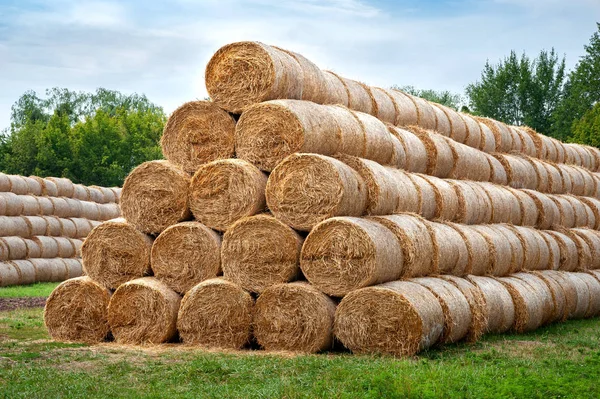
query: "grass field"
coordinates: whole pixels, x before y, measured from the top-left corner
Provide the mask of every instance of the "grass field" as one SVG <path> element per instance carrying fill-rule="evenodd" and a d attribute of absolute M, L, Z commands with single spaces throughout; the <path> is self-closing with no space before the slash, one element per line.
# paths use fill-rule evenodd
<path fill-rule="evenodd" d="M 29 285 L 21 286 L 0 287 L 0 298 L 10 298 L 33 297 L 45 297 L 49 296 L 52 291 L 59 283 L 37 283 Z"/>
<path fill-rule="evenodd" d="M 475 345 L 455 345 L 426 352 L 413 359 L 397 359 L 380 356 L 359 356 L 342 353 L 303 356 L 287 354 L 269 355 L 259 352 L 219 354 L 175 345 L 168 345 L 142 349 L 108 344 L 92 346 L 51 342 L 43 326 L 42 309 L 34 308 L 0 312 L 0 398 L 207 398 L 220 397 L 243 398 L 363 398 L 438 398 L 436 397 L 498 398 L 600 398 L 600 320 L 583 320 L 554 325 L 523 335 L 488 336 Z"/>

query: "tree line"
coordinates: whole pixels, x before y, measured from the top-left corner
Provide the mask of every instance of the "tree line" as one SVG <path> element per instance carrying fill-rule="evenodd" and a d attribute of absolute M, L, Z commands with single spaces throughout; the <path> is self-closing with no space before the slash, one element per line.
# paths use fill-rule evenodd
<path fill-rule="evenodd" d="M 136 94 L 128 95 L 102 88 L 91 94 L 64 89 L 54 88 L 46 91 L 43 97 L 32 91 L 25 92 L 11 108 L 11 126 L 0 134 L 0 171 L 13 174 L 68 177 L 75 182 L 88 185 L 121 186 L 127 174 L 140 163 L 162 157 L 159 141 L 167 118 L 162 108 L 149 101 L 145 96 Z M 467 112 L 496 119 L 512 125 L 527 125 L 539 132 L 566 141 L 600 146 L 600 22 L 588 45 L 584 45 L 585 53 L 572 71 L 566 71 L 564 58 L 560 58 L 553 49 L 549 51 L 543 50 L 534 58 L 512 52 L 497 64 L 486 63 L 479 80 L 467 86 L 464 96 L 447 91 L 420 90 L 408 85 L 400 88 L 410 93 Z"/>

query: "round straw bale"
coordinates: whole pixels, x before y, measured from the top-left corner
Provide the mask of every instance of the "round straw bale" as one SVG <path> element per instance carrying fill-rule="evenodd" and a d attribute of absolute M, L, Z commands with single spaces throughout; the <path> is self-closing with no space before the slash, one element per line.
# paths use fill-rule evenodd
<path fill-rule="evenodd" d="M 66 259 L 62 259 L 62 260 L 65 264 L 67 268 L 68 276 L 68 278 L 72 278 L 79 277 L 83 275 L 83 270 L 82 266 L 81 259 L 75 258 L 70 258 Z"/>
<path fill-rule="evenodd" d="M 469 115 L 464 113 L 459 113 L 459 114 L 465 122 L 467 127 L 467 136 L 463 143 L 469 146 L 477 149 L 481 149 L 483 140 L 481 128 L 479 123 L 473 118 Z"/>
<path fill-rule="evenodd" d="M 180 338 L 185 344 L 197 345 L 212 348 L 241 349 L 250 341 L 254 302 L 251 295 L 235 284 L 220 278 L 214 278 L 202 282 L 191 288 L 182 299 L 178 314 L 177 323 Z"/>
<path fill-rule="evenodd" d="M 333 343 L 333 325 L 336 306 L 333 300 L 312 286 L 304 282 L 296 282 L 287 284 L 277 284 L 266 289 L 258 298 L 256 302 L 253 327 L 253 331 L 258 343 L 265 349 L 271 351 L 288 351 L 312 353 L 318 352 L 331 347 Z"/>
<path fill-rule="evenodd" d="M 122 189 L 119 187 L 110 187 L 111 191 L 113 191 L 115 198 L 115 202 L 118 203 L 120 202 L 121 193 Z"/>
<path fill-rule="evenodd" d="M 558 217 L 557 224 L 563 227 L 567 228 L 571 228 L 576 226 L 576 219 L 575 210 L 573 204 L 563 195 L 547 195 L 556 205 L 558 210 Z"/>
<path fill-rule="evenodd" d="M 560 255 L 559 270 L 564 271 L 572 271 L 577 270 L 579 263 L 578 248 L 574 240 L 570 237 L 560 232 L 554 231 L 547 231 L 546 233 L 552 236 L 556 241 L 560 249 Z"/>
<path fill-rule="evenodd" d="M 488 323 L 488 310 L 486 304 L 485 298 L 480 288 L 471 282 L 464 278 L 447 275 L 443 275 L 438 277 L 453 284 L 463 294 L 469 305 L 471 313 L 471 322 L 466 337 L 467 342 L 476 342 L 486 331 Z"/>
<path fill-rule="evenodd" d="M 520 126 L 518 127 L 513 127 L 517 132 L 521 139 L 522 143 L 522 152 L 528 156 L 537 157 L 538 153 L 537 146 L 532 136 L 528 130 L 526 130 L 530 128 L 525 128 Z"/>
<path fill-rule="evenodd" d="M 480 186 L 485 193 L 491 207 L 491 213 L 490 222 L 495 223 L 505 223 L 510 222 L 516 224 L 520 224 L 522 219 L 520 203 L 518 199 L 511 191 L 504 187 L 491 184 L 480 184 Z"/>
<path fill-rule="evenodd" d="M 74 184 L 74 188 L 73 199 L 76 199 L 82 201 L 89 201 L 90 199 L 89 189 L 85 186 L 81 184 Z"/>
<path fill-rule="evenodd" d="M 574 165 L 581 165 L 582 163 L 579 152 L 578 152 L 576 147 L 572 146 L 574 145 L 569 143 L 564 143 L 565 152 L 566 156 L 565 163 L 571 164 Z"/>
<path fill-rule="evenodd" d="M 456 192 L 451 184 L 444 180 L 435 178 L 431 176 L 421 175 L 420 177 L 427 181 L 432 186 L 435 197 L 435 210 L 434 218 L 442 220 L 454 220 L 459 210 L 459 201 Z"/>
<path fill-rule="evenodd" d="M 50 197 L 50 201 L 52 202 L 54 210 L 54 215 L 61 218 L 67 218 L 73 216 L 78 216 L 71 212 L 71 208 L 70 205 L 65 198 L 61 197 Z"/>
<path fill-rule="evenodd" d="M 232 113 L 240 113 L 253 104 L 272 99 L 281 98 L 301 99 L 302 95 L 304 77 L 302 68 L 298 61 L 290 54 L 271 46 L 256 42 L 237 42 L 225 46 L 219 49 L 209 61 L 205 72 L 206 88 L 211 98 L 221 107 Z"/>
<path fill-rule="evenodd" d="M 391 89 L 386 91 L 393 99 L 397 109 L 396 118 L 395 122 L 393 124 L 397 126 L 405 126 L 416 125 L 418 122 L 418 112 L 415 104 L 407 94 L 399 90 L 395 89 Z"/>
<path fill-rule="evenodd" d="M 95 216 L 96 219 L 100 221 L 104 221 L 120 217 L 120 209 L 117 203 L 100 204 L 96 204 L 92 202 L 87 204 L 92 204 L 84 211 L 79 214 L 82 216 Z M 97 209 L 97 217 L 95 211 Z M 83 201 L 81 204 L 84 205 Z"/>
<path fill-rule="evenodd" d="M 294 58 L 300 66 L 302 73 L 303 84 L 302 87 L 302 99 L 312 101 L 320 104 L 324 103 L 328 100 L 327 87 L 324 87 L 327 83 L 324 73 L 313 63 L 302 55 L 275 46 L 274 48 L 287 54 Z M 336 104 L 338 101 L 334 101 Z"/>
<path fill-rule="evenodd" d="M 408 164 L 408 157 L 406 153 L 406 149 L 404 146 L 396 136 L 390 133 L 390 138 L 392 145 L 392 155 L 390 160 L 389 165 L 395 168 L 402 169 L 406 169 Z"/>
<path fill-rule="evenodd" d="M 61 225 L 61 231 L 63 236 L 71 238 L 78 238 L 77 231 L 77 227 L 73 221 L 71 220 L 73 219 L 68 219 L 60 218 L 59 221 Z M 47 231 L 47 220 L 42 218 L 41 218 L 45 223 L 45 228 Z M 39 234 L 35 234 L 33 235 L 37 235 Z"/>
<path fill-rule="evenodd" d="M 0 261 L 6 261 L 10 259 L 9 257 L 8 248 L 6 244 L 2 241 L 0 239 Z"/>
<path fill-rule="evenodd" d="M 22 203 L 21 211 L 21 215 L 26 216 L 24 215 L 31 216 L 40 215 L 41 213 L 40 204 L 37 197 L 28 195 L 20 195 L 15 198 Z M 54 200 L 56 198 L 49 198 L 50 200 Z M 64 212 L 65 210 L 63 207 L 62 211 Z"/>
<path fill-rule="evenodd" d="M 513 224 L 521 225 L 526 226 L 536 226 L 540 220 L 539 212 L 539 208 L 534 198 L 522 190 L 515 189 L 508 187 L 507 188 L 517 199 L 519 203 L 521 212 L 520 213 L 521 217 L 519 221 L 513 220 Z M 539 207 L 543 207 L 543 203 L 542 205 Z"/>
<path fill-rule="evenodd" d="M 371 220 L 347 217 L 335 217 L 327 220 L 317 225 L 307 237 L 302 248 L 300 266 L 307 280 L 325 293 L 334 296 L 343 296 L 355 289 L 380 283 L 399 279 L 404 273 L 402 249 L 394 233 L 381 224 Z"/>
<path fill-rule="evenodd" d="M 533 275 L 540 279 L 545 283 L 551 294 L 553 313 L 547 321 L 547 323 L 563 321 L 566 320 L 569 309 L 567 307 L 567 297 L 564 289 L 557 280 L 540 272 L 534 272 Z"/>
<path fill-rule="evenodd" d="M 572 273 L 577 277 L 584 281 L 588 287 L 589 299 L 589 303 L 588 308 L 584 317 L 588 318 L 598 316 L 600 313 L 600 282 L 595 277 L 590 274 L 586 273 Z"/>
<path fill-rule="evenodd" d="M 467 336 L 472 319 L 471 309 L 467 300 L 460 290 L 453 284 L 443 279 L 431 277 L 422 277 L 409 280 L 425 286 L 439 301 L 443 311 L 444 319 L 444 329 L 438 343 L 449 343 L 458 342 Z"/>
<path fill-rule="evenodd" d="M 262 170 L 270 171 L 287 156 L 296 152 L 310 152 L 331 155 L 341 151 L 360 156 L 364 154 L 364 132 L 359 122 L 351 112 L 343 107 L 329 106 L 321 106 L 310 102 L 290 100 L 277 100 L 254 105 L 242 114 L 235 128 L 235 148 L 238 157 L 252 163 Z M 343 140 L 349 142 L 342 150 L 342 145 Z"/>
<path fill-rule="evenodd" d="M 487 183 L 481 182 L 476 182 L 466 181 L 465 183 L 470 186 L 476 197 L 471 199 L 477 206 L 479 216 L 478 220 L 482 223 L 491 223 L 493 218 L 493 206 L 492 202 L 483 186 L 483 185 Z"/>
<path fill-rule="evenodd" d="M 571 280 L 571 279 L 565 276 L 568 273 L 551 270 L 536 272 L 536 274 L 546 282 L 556 296 L 558 302 L 562 301 L 561 295 L 564 299 L 563 315 L 556 315 L 557 319 L 554 321 L 564 321 L 572 317 L 572 315 L 576 312 L 578 303 L 577 292 L 576 287 Z"/>
<path fill-rule="evenodd" d="M 433 107 L 429 102 L 422 98 L 406 94 L 414 103 L 417 109 L 418 118 L 417 125 L 422 128 L 427 129 L 432 129 L 432 130 L 436 128 L 436 115 L 433 109 Z"/>
<path fill-rule="evenodd" d="M 23 217 L 0 216 L 0 236 L 4 237 L 11 236 L 30 237 L 31 229 L 31 225 L 29 225 L 27 219 Z"/>
<path fill-rule="evenodd" d="M 216 160 L 233 157 L 234 153 L 235 120 L 231 115 L 210 101 L 192 101 L 184 104 L 175 110 L 170 116 L 164 129 L 160 144 L 165 158 L 179 166 L 188 173 L 194 173 L 202 164 Z"/>
<path fill-rule="evenodd" d="M 472 184 L 470 182 L 446 180 L 453 187 L 456 194 L 458 203 L 457 212 L 453 215 L 452 220 L 459 223 L 468 224 L 473 224 L 486 223 L 490 222 L 493 216 L 493 212 L 492 203 L 485 190 L 478 185 Z"/>
<path fill-rule="evenodd" d="M 378 87 L 372 87 L 370 90 L 376 105 L 376 113 L 373 114 L 379 119 L 384 122 L 394 124 L 396 120 L 396 105 L 393 98 L 389 95 L 387 91 Z"/>
<path fill-rule="evenodd" d="M 48 230 L 48 223 L 46 218 L 42 216 L 23 216 L 22 218 L 28 226 L 28 230 L 29 232 L 28 237 L 40 235 L 46 235 Z"/>
<path fill-rule="evenodd" d="M 549 229 L 558 221 L 560 217 L 558 208 L 554 201 L 547 195 L 534 190 L 524 189 L 519 190 L 519 191 L 526 194 L 534 201 L 538 211 L 538 217 L 534 225 L 536 227 L 542 229 Z"/>
<path fill-rule="evenodd" d="M 291 228 L 268 214 L 263 214 L 240 219 L 232 225 L 224 235 L 221 250 L 222 267 L 224 278 L 251 292 L 261 292 L 272 285 L 289 282 L 297 278 L 300 273 L 299 262 L 300 253 L 304 239 Z"/>
<path fill-rule="evenodd" d="M 453 223 L 446 223 L 456 230 L 463 238 L 468 250 L 468 263 L 465 274 L 484 275 L 493 272 L 494 261 L 492 258 L 495 254 L 495 247 L 492 246 L 493 244 L 482 232 L 472 227 Z"/>
<path fill-rule="evenodd" d="M 548 265 L 547 269 L 552 270 L 558 270 L 560 267 L 560 261 L 561 253 L 559 244 L 554 236 L 550 235 L 547 231 L 538 230 L 537 232 L 541 235 L 545 242 L 548 249 Z"/>
<path fill-rule="evenodd" d="M 591 258 L 593 254 L 592 250 L 594 250 L 589 246 L 593 243 L 589 243 L 579 235 L 575 234 L 571 229 L 556 228 L 559 230 L 570 238 L 575 244 L 577 248 L 577 271 L 585 271 L 589 269 L 592 262 Z"/>
<path fill-rule="evenodd" d="M 23 203 L 20 199 L 20 197 L 13 193 L 7 192 L 0 192 L 0 215 L 13 216 L 19 216 L 24 214 L 23 209 Z"/>
<path fill-rule="evenodd" d="M 57 195 L 63 197 L 72 198 L 74 194 L 74 186 L 71 180 L 65 178 L 53 177 L 49 177 L 45 179 L 52 181 L 57 187 Z"/>
<path fill-rule="evenodd" d="M 52 236 L 61 236 L 62 234 L 62 225 L 59 218 L 55 216 L 44 216 L 45 221 L 46 219 L 47 226 L 47 230 L 45 235 Z"/>
<path fill-rule="evenodd" d="M 365 84 L 351 79 L 344 78 L 340 76 L 340 77 L 347 89 L 348 93 L 348 106 L 350 109 L 369 114 L 373 114 L 376 113 L 376 106 L 370 90 Z"/>
<path fill-rule="evenodd" d="M 26 245 L 27 251 L 27 258 L 40 258 L 42 254 L 42 251 L 39 242 L 29 239 L 24 239 Z"/>
<path fill-rule="evenodd" d="M 95 186 L 89 186 L 88 189 L 90 196 L 90 201 L 99 204 L 103 202 L 104 200 L 104 196 L 101 190 Z"/>
<path fill-rule="evenodd" d="M 448 177 L 453 169 L 454 167 L 454 154 L 450 145 L 444 137 L 438 134 L 428 131 L 417 126 L 410 126 L 407 129 L 418 137 L 422 142 L 426 149 L 428 157 L 427 169 L 425 173 L 439 177 Z"/>
<path fill-rule="evenodd" d="M 588 311 L 590 307 L 590 296 L 589 287 L 585 280 L 581 278 L 578 273 L 564 272 L 562 274 L 564 278 L 568 280 L 573 286 L 575 290 L 577 298 L 577 304 L 574 311 L 569 318 L 573 319 L 580 319 L 585 318 Z"/>
<path fill-rule="evenodd" d="M 487 324 L 484 332 L 493 333 L 503 333 L 507 331 L 513 326 L 515 317 L 515 307 L 511 296 L 507 289 L 499 282 L 495 278 L 480 276 L 473 276 L 469 275 L 465 278 L 480 290 L 483 296 L 486 308 L 485 313 L 487 316 Z"/>
<path fill-rule="evenodd" d="M 59 241 L 56 240 L 61 237 L 38 236 L 33 238 L 40 248 L 41 252 L 40 257 L 43 258 L 55 258 L 60 256 L 61 252 L 65 252 L 64 243 L 63 241 L 62 246 L 59 247 Z"/>
<path fill-rule="evenodd" d="M 180 294 L 184 293 L 200 282 L 217 276 L 220 270 L 220 260 L 221 239 L 219 235 L 201 223 L 195 222 L 183 222 L 169 227 L 158 236 L 152 245 L 151 256 L 151 265 L 155 277 Z"/>
<path fill-rule="evenodd" d="M 436 103 L 429 102 L 435 114 L 436 118 L 436 125 L 435 130 L 436 132 L 450 138 L 452 132 L 451 123 L 448 117 L 442 108 L 438 107 Z"/>
<path fill-rule="evenodd" d="M 432 255 L 433 263 L 433 269 L 436 274 L 450 274 L 460 276 L 464 275 L 468 269 L 469 261 L 469 251 L 464 239 L 459 232 L 447 225 L 440 223 L 425 221 L 426 225 L 430 233 L 433 243 L 433 251 Z"/>
<path fill-rule="evenodd" d="M 7 175 L 10 183 L 10 192 L 19 195 L 29 195 L 29 188 L 27 182 L 23 176 L 15 175 Z"/>
<path fill-rule="evenodd" d="M 47 216 L 54 215 L 55 211 L 54 209 L 54 205 L 50 198 L 51 197 L 36 197 L 37 203 L 38 201 L 39 213 L 37 214 Z"/>
<path fill-rule="evenodd" d="M 538 134 L 538 138 L 540 139 L 541 145 L 541 152 L 538 150 L 540 158 L 546 160 L 553 162 L 557 162 L 557 149 L 550 137 L 543 134 Z"/>
<path fill-rule="evenodd" d="M 564 301 L 561 303 L 554 302 L 554 297 L 550 288 L 540 277 L 533 273 L 517 273 L 510 276 L 519 279 L 527 283 L 540 299 L 542 307 L 539 309 L 543 315 L 543 319 L 542 323 L 546 324 L 554 320 L 557 314 L 563 311 L 564 307 Z"/>
<path fill-rule="evenodd" d="M 348 106 L 349 104 L 349 93 L 343 81 L 334 73 L 330 71 L 323 71 L 324 85 L 319 89 L 318 97 L 322 97 L 322 104 L 338 104 Z M 319 101 L 312 101 L 315 102 Z"/>
<path fill-rule="evenodd" d="M 153 240 L 148 236 L 140 232 L 122 219 L 116 219 L 111 221 L 105 222 L 92 230 L 86 239 L 82 247 L 82 258 L 85 273 L 108 288 L 114 289 L 127 281 L 146 275 L 150 272 L 150 253 Z"/>
<path fill-rule="evenodd" d="M 596 218 L 594 212 L 591 207 L 586 203 L 582 199 L 586 197 L 577 197 L 570 195 L 565 195 L 566 199 L 570 202 L 573 208 L 575 220 L 574 227 L 588 227 L 593 229 L 596 225 Z"/>
<path fill-rule="evenodd" d="M 35 268 L 31 261 L 27 260 L 15 260 L 11 262 L 16 269 L 19 275 L 19 284 L 22 285 L 33 284 L 36 280 L 36 273 Z"/>
<path fill-rule="evenodd" d="M 7 174 L 3 173 L 0 172 L 0 191 L 3 192 L 10 192 L 10 180 Z"/>
<path fill-rule="evenodd" d="M 450 133 L 448 136 L 457 142 L 464 143 L 467 135 L 467 126 L 464 120 L 457 111 L 448 107 L 444 106 L 440 104 L 432 103 L 432 105 L 442 110 L 448 119 L 450 124 Z"/>
<path fill-rule="evenodd" d="M 541 165 L 545 168 L 548 176 L 548 192 L 556 194 L 564 193 L 563 180 L 561 173 L 559 169 L 556 164 L 549 162 L 543 162 Z"/>
<path fill-rule="evenodd" d="M 36 271 L 36 279 L 40 281 L 61 282 L 69 278 L 69 271 L 63 259 L 57 258 L 38 258 L 36 259 L 29 259 L 34 266 Z"/>
<path fill-rule="evenodd" d="M 514 303 L 515 311 L 515 321 L 513 326 L 513 330 L 519 333 L 535 330 L 542 325 L 546 316 L 543 311 L 543 298 L 538 294 L 532 288 L 527 282 L 515 277 L 499 277 L 498 280 L 504 285 L 511 295 Z"/>
<path fill-rule="evenodd" d="M 28 194 L 36 196 L 40 196 L 43 195 L 43 187 L 42 182 L 41 184 L 42 179 L 37 179 L 33 177 L 23 177 L 28 187 Z"/>
<path fill-rule="evenodd" d="M 10 262 L 0 262 L 0 287 L 3 287 L 15 285 L 20 285 L 20 277 L 16 267 Z"/>
<path fill-rule="evenodd" d="M 125 180 L 120 205 L 123 217 L 141 231 L 145 233 L 158 234 L 171 225 L 189 218 L 190 214 L 188 207 L 188 194 L 190 179 L 185 172 L 166 161 L 150 161 L 142 164 L 134 169 Z"/>
<path fill-rule="evenodd" d="M 478 122 L 481 130 L 482 136 L 481 144 L 479 149 L 484 152 L 489 153 L 493 153 L 497 151 L 496 137 L 493 131 L 485 124 L 479 121 L 478 118 L 471 116 L 473 118 Z"/>
<path fill-rule="evenodd" d="M 451 148 L 453 155 L 453 168 L 447 176 L 451 178 L 479 181 L 490 181 L 493 179 L 500 179 L 502 177 L 492 176 L 492 167 L 488 159 L 489 155 L 465 145 L 458 143 L 446 138 L 445 139 Z M 498 161 L 498 165 L 502 166 Z"/>
<path fill-rule="evenodd" d="M 511 268 L 510 272 L 512 273 L 520 271 L 524 268 L 525 262 L 525 248 L 520 238 L 510 224 L 499 224 L 491 226 L 495 229 L 502 234 L 512 247 Z"/>
<path fill-rule="evenodd" d="M 400 213 L 405 212 L 418 213 L 420 208 L 422 192 L 419 192 L 420 188 L 415 185 L 414 180 L 410 177 L 410 173 L 400 170 L 388 168 L 386 170 L 394 178 L 395 189 L 398 193 L 398 202 L 395 211 L 391 213 Z"/>
<path fill-rule="evenodd" d="M 508 129 L 512 137 L 512 147 L 511 152 L 519 154 L 524 153 L 524 146 L 523 139 L 519 133 L 514 127 L 515 126 L 507 126 Z"/>
<path fill-rule="evenodd" d="M 66 341 L 92 343 L 103 341 L 109 333 L 108 314 L 107 310 L 110 298 L 110 293 L 107 289 L 86 276 L 66 280 L 55 288 L 47 299 L 44 311 L 44 323 L 51 337 L 57 341 Z"/>
<path fill-rule="evenodd" d="M 56 241 L 58 249 L 58 256 L 56 257 L 63 258 L 68 258 L 76 256 L 77 249 L 74 242 L 72 242 L 69 238 L 65 237 L 51 237 Z"/>
<path fill-rule="evenodd" d="M 575 167 L 571 165 L 562 164 L 558 164 L 558 168 L 560 169 L 563 176 L 563 186 L 568 187 L 570 189 L 565 188 L 566 193 L 577 195 L 584 195 L 585 191 L 585 184 L 584 177 L 580 170 Z M 570 182 L 570 186 L 567 182 L 568 179 Z"/>
<path fill-rule="evenodd" d="M 594 220 L 594 224 L 593 228 L 599 231 L 600 227 L 600 200 L 590 197 L 578 197 L 579 201 L 580 201 L 586 204 L 590 209 L 593 215 Z"/>
<path fill-rule="evenodd" d="M 426 276 L 434 273 L 433 263 L 431 256 L 434 250 L 434 244 L 425 221 L 419 216 L 415 214 L 399 214 L 376 217 L 371 218 L 383 225 L 394 233 L 401 246 L 402 252 L 402 259 L 404 263 L 402 277 L 413 277 Z"/>
<path fill-rule="evenodd" d="M 536 190 L 544 193 L 551 192 L 550 185 L 551 185 L 550 178 L 548 174 L 548 170 L 546 167 L 546 162 L 534 158 L 528 157 L 524 157 L 524 160 L 530 163 L 533 167 L 535 171 L 536 175 L 537 185 Z"/>
<path fill-rule="evenodd" d="M 514 237 L 507 238 L 503 231 L 499 230 L 496 225 L 477 225 L 470 228 L 480 233 L 486 241 L 489 251 L 487 264 L 482 264 L 472 267 L 472 271 L 479 275 L 483 275 L 488 274 L 498 276 L 503 276 L 511 272 L 513 268 L 513 261 L 515 257 L 513 249 L 513 245 L 515 241 Z"/>
<path fill-rule="evenodd" d="M 437 203 L 438 196 L 436 199 L 435 189 L 434 185 L 430 183 L 430 180 L 435 181 L 439 178 L 431 177 L 429 181 L 424 175 L 416 174 L 406 174 L 413 184 L 416 190 L 419 203 L 417 213 L 427 219 L 433 219 L 438 212 Z"/>
<path fill-rule="evenodd" d="M 480 122 L 485 125 L 491 130 L 495 137 L 497 151 L 502 152 L 511 152 L 513 145 L 513 138 L 507 126 L 501 122 L 488 118 L 475 118 Z"/>
<path fill-rule="evenodd" d="M 180 304 L 181 297 L 164 283 L 152 277 L 144 277 L 127 282 L 118 287 L 111 297 L 108 308 L 108 320 L 111 331 L 117 343 L 124 344 L 157 344 L 167 342 L 174 338 L 177 332 L 176 327 L 177 316 Z"/>
<path fill-rule="evenodd" d="M 385 353 L 401 356 L 412 356 L 421 350 L 430 347 L 440 340 L 444 327 L 444 313 L 438 300 L 428 289 L 421 285 L 410 281 L 396 281 L 373 287 L 365 288 L 351 292 L 341 301 L 336 310 L 334 328 L 335 335 L 345 346 L 355 353 Z"/>
<path fill-rule="evenodd" d="M 191 181 L 189 192 L 189 203 L 191 211 L 197 220 L 214 229 L 224 232 L 233 223 L 242 217 L 251 216 L 263 210 L 265 206 L 265 188 L 267 180 L 266 175 L 253 165 L 245 161 L 237 159 L 225 159 L 211 162 L 200 167 Z"/>
<path fill-rule="evenodd" d="M 27 246 L 26 242 L 23 238 L 15 236 L 11 236 L 9 237 L 4 237 L 0 238 L 0 239 L 7 248 L 8 255 L 8 259 L 14 260 L 19 259 L 23 259 L 27 258 Z"/>
<path fill-rule="evenodd" d="M 335 157 L 356 171 L 365 183 L 367 190 L 367 202 L 366 213 L 376 215 L 385 215 L 394 213 L 398 207 L 400 196 L 406 190 L 412 190 L 413 196 L 417 195 L 414 185 L 406 184 L 400 187 L 395 177 L 398 174 L 390 168 L 387 168 L 373 161 L 346 155 L 339 154 Z"/>
<path fill-rule="evenodd" d="M 364 113 L 351 111 L 360 123 L 363 129 L 363 133 L 364 153 L 359 156 L 372 160 L 382 164 L 387 165 L 391 164 L 393 156 L 393 143 L 392 138 L 385 124 L 376 118 L 370 115 Z M 343 133 L 342 134 L 342 148 L 341 152 L 353 155 L 360 155 L 353 150 L 351 151 L 346 150 Z"/>
<path fill-rule="evenodd" d="M 506 171 L 507 175 L 508 185 L 514 188 L 521 188 L 536 189 L 538 185 L 536 171 L 533 166 L 524 158 L 516 155 L 506 154 L 494 154 L 495 158 L 500 162 Z"/>
<path fill-rule="evenodd" d="M 588 268 L 591 269 L 600 269 L 600 232 L 596 231 L 586 228 L 576 228 L 574 229 L 570 229 L 570 233 L 576 235 L 585 241 L 591 252 L 590 262 Z"/>
<path fill-rule="evenodd" d="M 553 166 L 558 170 L 561 176 L 561 183 L 562 189 L 560 193 L 571 193 L 573 183 L 572 178 L 570 173 L 567 169 L 563 169 L 564 165 L 558 164 L 554 164 Z"/>
<path fill-rule="evenodd" d="M 426 148 L 422 141 L 414 134 L 407 130 L 387 125 L 389 132 L 401 142 L 406 154 L 406 160 L 405 169 L 408 171 L 418 173 L 424 173 L 427 171 L 428 159 L 429 156 Z"/>
<path fill-rule="evenodd" d="M 359 216 L 365 213 L 367 201 L 367 191 L 365 182 L 361 179 L 359 174 L 350 167 L 335 159 L 315 154 L 293 154 L 280 163 L 273 171 L 268 180 L 266 188 L 266 200 L 269 208 L 275 217 L 292 227 L 298 230 L 308 231 L 318 223 L 328 218 L 339 215 L 352 216 Z"/>

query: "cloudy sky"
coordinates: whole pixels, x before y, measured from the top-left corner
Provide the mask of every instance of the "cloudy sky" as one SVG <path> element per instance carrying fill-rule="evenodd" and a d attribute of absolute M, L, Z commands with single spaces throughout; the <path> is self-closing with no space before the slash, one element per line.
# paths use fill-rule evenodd
<path fill-rule="evenodd" d="M 203 78 L 204 68 L 211 55 L 223 44 L 243 40 L 258 40 L 302 53 L 323 68 L 378 86 L 411 85 L 420 88 L 446 89 L 462 93 L 467 84 L 477 79 L 486 60 L 496 61 L 508 54 L 512 49 L 534 55 L 542 49 L 555 48 L 560 55 L 565 54 L 569 68 L 576 63 L 600 19 L 600 1 L 596 0 L 227 0 L 134 0 L 130 1 L 104 0 L 0 0 L 0 129 L 9 125 L 10 107 L 25 90 L 32 89 L 42 94 L 46 88 L 65 87 L 76 90 L 92 91 L 99 87 L 144 94 L 170 112 L 183 102 L 206 96 Z"/>

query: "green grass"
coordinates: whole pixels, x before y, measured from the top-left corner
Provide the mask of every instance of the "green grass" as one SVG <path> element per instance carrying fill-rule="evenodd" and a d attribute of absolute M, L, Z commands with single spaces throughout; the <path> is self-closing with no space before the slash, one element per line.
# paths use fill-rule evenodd
<path fill-rule="evenodd" d="M 92 346 L 58 343 L 49 340 L 43 326 L 41 308 L 0 313 L 0 398 L 214 398 L 218 397 L 237 398 L 436 398 L 440 397 L 493 398 L 596 398 L 600 396 L 600 320 L 583 320 L 553 325 L 525 335 L 488 336 L 475 345 L 460 344 L 428 351 L 413 359 L 398 359 L 382 356 L 358 356 L 345 353 L 295 356 L 287 355 L 269 355 L 259 352 L 221 354 L 171 345 L 143 349 L 107 344 Z"/>
<path fill-rule="evenodd" d="M 49 296 L 52 291 L 59 283 L 34 283 L 34 284 L 18 286 L 2 287 L 0 289 L 0 298 L 6 298 L 29 297 L 45 297 Z"/>

